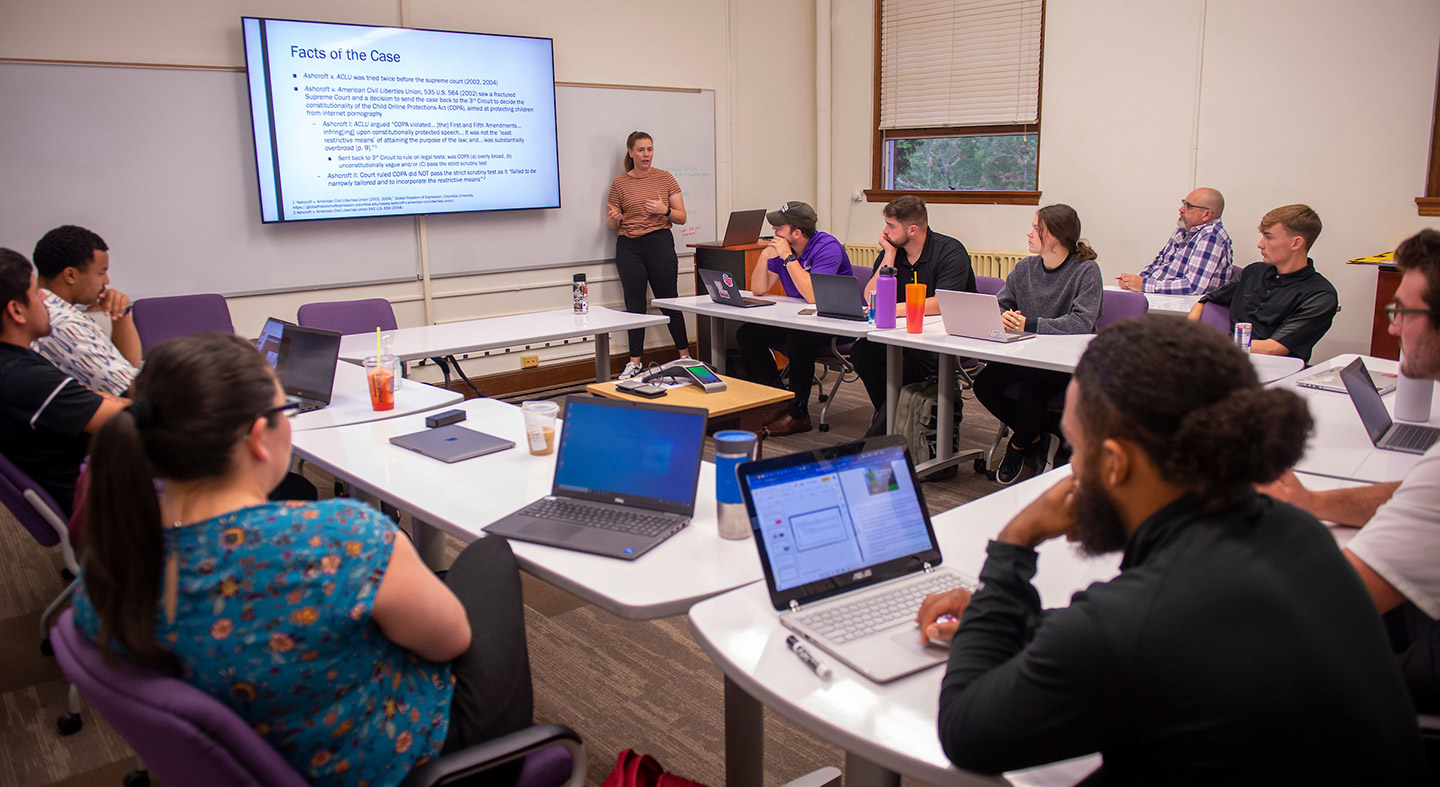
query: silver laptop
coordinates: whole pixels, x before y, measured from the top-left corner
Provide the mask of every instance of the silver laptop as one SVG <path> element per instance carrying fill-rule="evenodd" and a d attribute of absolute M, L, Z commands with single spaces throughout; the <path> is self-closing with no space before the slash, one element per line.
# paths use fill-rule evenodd
<path fill-rule="evenodd" d="M 860 321 L 868 321 L 868 309 L 861 294 L 859 281 L 855 276 L 846 274 L 821 274 L 812 272 L 810 276 L 815 302 L 817 316 Z"/>
<path fill-rule="evenodd" d="M 764 300 L 745 296 L 730 273 L 706 269 L 696 269 L 712 301 L 720 304 L 742 308 L 750 308 L 776 305 L 773 301 Z"/>
<path fill-rule="evenodd" d="M 1296 381 L 1298 386 L 1338 393 L 1348 393 L 1341 376 L 1339 368 L 1332 368 L 1314 374 Z M 1395 390 L 1397 382 L 1397 375 L 1393 374 L 1370 371 L 1369 374 L 1373 384 L 1382 396 Z"/>
<path fill-rule="evenodd" d="M 783 625 L 873 681 L 884 683 L 946 661 L 949 644 L 926 643 L 914 618 L 925 595 L 975 585 L 974 579 L 941 564 L 941 555 L 909 456 L 899 436 L 884 437 L 742 464 L 738 474 L 773 606 Z"/>
<path fill-rule="evenodd" d="M 1394 423 L 1362 360 L 1357 358 L 1340 371 L 1340 376 L 1370 438 L 1376 448 L 1423 455 L 1440 437 L 1440 430 L 1434 427 Z"/>
<path fill-rule="evenodd" d="M 727 224 L 727 228 L 722 240 L 714 242 L 707 242 L 694 244 L 698 247 L 715 248 L 731 246 L 753 244 L 758 242 L 765 219 L 766 209 L 732 211 Z"/>
<path fill-rule="evenodd" d="M 1037 334 L 1027 331 L 1013 331 L 1005 328 L 1001 315 L 1002 311 L 995 295 L 946 290 L 937 290 L 936 295 L 946 334 L 1004 343 L 1034 338 Z"/>
<path fill-rule="evenodd" d="M 636 559 L 684 527 L 693 515 L 708 413 L 706 409 L 586 396 L 569 396 L 566 401 L 551 494 L 483 528 L 488 534 L 624 559 Z"/>
<path fill-rule="evenodd" d="M 508 449 L 515 447 L 515 442 L 463 427 L 456 423 L 389 438 L 392 444 L 423 454 L 447 463 L 452 463 Z"/>

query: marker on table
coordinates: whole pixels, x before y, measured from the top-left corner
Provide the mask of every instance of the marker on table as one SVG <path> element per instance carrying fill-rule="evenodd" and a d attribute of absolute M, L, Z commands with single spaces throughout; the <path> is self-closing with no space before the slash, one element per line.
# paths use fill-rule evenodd
<path fill-rule="evenodd" d="M 790 650 L 818 676 L 823 680 L 829 680 L 833 674 L 831 669 L 826 665 L 819 662 L 800 644 L 798 638 L 794 635 L 788 635 L 786 642 Z"/>

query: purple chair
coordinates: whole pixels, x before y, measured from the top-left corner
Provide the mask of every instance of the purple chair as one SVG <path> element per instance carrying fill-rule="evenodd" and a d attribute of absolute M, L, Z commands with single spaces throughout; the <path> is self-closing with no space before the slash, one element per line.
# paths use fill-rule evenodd
<path fill-rule="evenodd" d="M 997 277 L 975 275 L 976 292 L 982 294 L 996 295 L 1002 288 L 1004 284 L 1004 279 Z"/>
<path fill-rule="evenodd" d="M 186 682 L 134 664 L 105 665 L 100 649 L 77 630 L 68 609 L 53 628 L 56 656 L 64 672 L 105 719 L 119 732 L 162 782 L 173 785 L 203 784 L 207 787 L 305 787 L 306 781 L 239 716 L 218 700 Z M 585 753 L 577 734 L 561 725 L 535 726 L 431 761 L 412 770 L 401 787 L 426 787 L 449 784 L 491 767 L 522 757 L 526 758 L 516 787 L 554 787 L 585 784 Z"/>
<path fill-rule="evenodd" d="M 298 325 L 329 330 L 346 335 L 363 333 L 372 334 L 378 329 L 382 331 L 393 331 L 397 329 L 397 322 L 390 302 L 382 297 L 349 301 L 318 302 L 301 305 L 297 313 Z M 447 390 L 451 382 L 451 366 L 476 396 L 483 397 L 483 393 L 463 371 L 454 355 L 430 358 L 442 370 Z"/>
<path fill-rule="evenodd" d="M 1232 329 L 1230 318 L 1230 308 L 1214 303 L 1206 302 L 1202 307 L 1199 321 L 1203 324 L 1214 328 L 1227 335 L 1231 335 Z"/>
<path fill-rule="evenodd" d="M 849 359 L 849 354 L 857 338 L 838 337 L 832 337 L 828 354 L 817 356 L 816 361 L 821 365 L 823 372 L 817 382 L 822 382 L 832 370 L 837 374 L 827 393 L 822 384 L 819 388 L 818 401 L 822 403 L 818 426 L 820 432 L 829 432 L 829 425 L 827 419 L 829 408 L 840 385 L 847 380 L 851 382 L 858 381 L 859 377 Z M 873 274 L 873 269 L 854 265 L 852 272 L 862 296 Z"/>
<path fill-rule="evenodd" d="M 61 594 L 49 604 L 40 619 L 41 652 L 48 656 L 52 654 L 52 646 L 49 638 L 50 622 L 68 600 L 75 587 L 74 578 L 80 569 L 70 541 L 68 528 L 61 508 L 47 492 L 4 457 L 0 455 L 0 501 L 43 547 L 61 546 L 63 560 L 70 582 Z M 61 735 L 73 734 L 81 728 L 79 697 L 75 685 L 70 686 L 67 713 L 58 719 L 57 728 Z"/>
<path fill-rule="evenodd" d="M 216 293 L 139 299 L 133 303 L 133 317 L 142 346 L 142 353 L 147 354 L 155 346 L 168 339 L 210 331 L 233 333 L 234 329 L 226 299 Z"/>

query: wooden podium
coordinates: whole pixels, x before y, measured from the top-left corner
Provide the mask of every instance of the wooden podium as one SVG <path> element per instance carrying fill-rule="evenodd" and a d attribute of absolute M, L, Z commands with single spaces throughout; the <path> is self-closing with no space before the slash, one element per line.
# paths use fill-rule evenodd
<path fill-rule="evenodd" d="M 1376 291 L 1370 348 L 1370 356 L 1399 360 L 1399 343 L 1397 338 L 1390 335 L 1388 331 L 1390 322 L 1384 311 L 1385 307 L 1392 302 L 1399 285 L 1402 275 L 1394 265 L 1384 264 L 1378 266 Z"/>
<path fill-rule="evenodd" d="M 763 251 L 769 245 L 768 238 L 755 243 L 730 246 L 716 246 L 696 244 L 686 244 L 696 250 L 695 264 L 697 272 L 695 278 L 695 292 L 703 295 L 706 291 L 698 273 L 699 269 L 716 270 L 730 274 L 742 289 L 748 290 L 748 275 L 758 262 Z M 698 351 L 702 360 L 710 362 L 710 321 L 701 319 L 698 323 Z M 738 327 L 737 321 L 727 320 L 725 324 L 726 336 L 725 347 L 735 347 L 734 334 Z M 783 290 L 777 282 L 768 292 L 783 295 Z"/>

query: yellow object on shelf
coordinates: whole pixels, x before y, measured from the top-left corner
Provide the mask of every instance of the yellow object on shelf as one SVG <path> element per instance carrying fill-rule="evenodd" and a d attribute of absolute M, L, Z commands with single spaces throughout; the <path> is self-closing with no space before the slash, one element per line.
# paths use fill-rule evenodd
<path fill-rule="evenodd" d="M 1394 251 L 1380 253 L 1352 259 L 1347 262 L 1354 264 L 1393 264 L 1394 260 Z"/>

